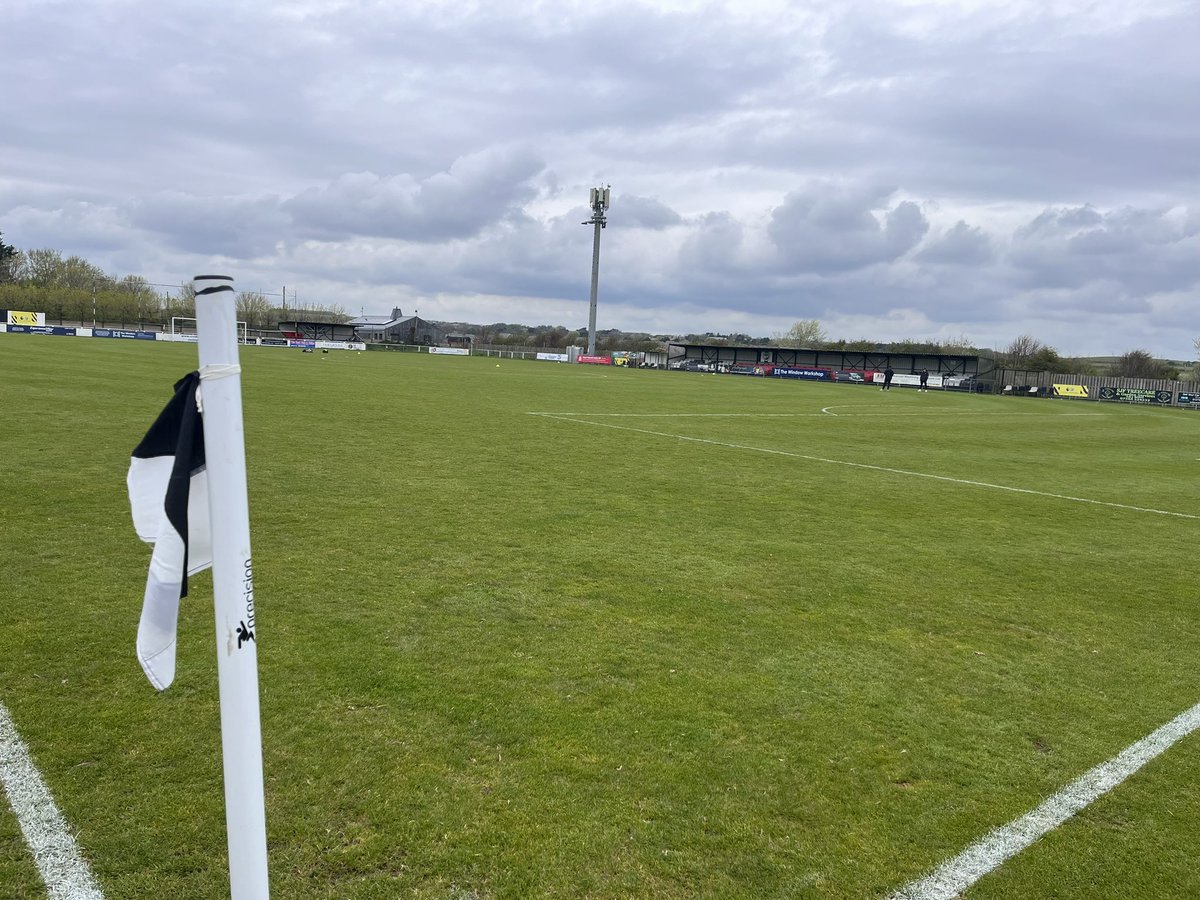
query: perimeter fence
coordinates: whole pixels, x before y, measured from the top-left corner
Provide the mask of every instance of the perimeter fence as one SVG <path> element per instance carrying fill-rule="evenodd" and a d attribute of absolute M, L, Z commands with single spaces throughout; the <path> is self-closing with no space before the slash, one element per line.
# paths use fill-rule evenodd
<path fill-rule="evenodd" d="M 1087 375 L 1040 372 L 1001 368 L 994 371 L 993 392 L 1020 397 L 1048 397 L 1175 407 L 1189 409 L 1200 409 L 1200 384 L 1193 381 L 1127 378 L 1104 375 Z"/>

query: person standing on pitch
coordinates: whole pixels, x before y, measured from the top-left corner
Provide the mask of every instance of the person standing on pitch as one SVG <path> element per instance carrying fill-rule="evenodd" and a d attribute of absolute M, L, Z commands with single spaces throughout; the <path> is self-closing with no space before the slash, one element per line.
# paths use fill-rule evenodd
<path fill-rule="evenodd" d="M 889 362 L 884 371 L 884 383 L 880 390 L 890 390 L 892 380 L 893 378 L 894 372 Z"/>
<path fill-rule="evenodd" d="M 928 368 L 923 368 L 919 374 L 920 382 L 919 390 L 924 392 L 928 391 L 927 385 L 929 376 Z"/>

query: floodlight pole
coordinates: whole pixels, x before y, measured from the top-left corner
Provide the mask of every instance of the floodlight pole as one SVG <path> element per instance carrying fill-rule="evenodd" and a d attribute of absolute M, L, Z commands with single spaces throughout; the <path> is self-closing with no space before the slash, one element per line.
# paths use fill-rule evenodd
<path fill-rule="evenodd" d="M 609 208 L 611 185 L 601 188 L 597 187 L 590 190 L 590 205 L 593 213 L 591 218 L 581 224 L 594 226 L 589 322 L 587 355 L 594 355 L 596 351 L 596 328 L 600 242 L 601 229 L 606 227 L 605 211 Z"/>

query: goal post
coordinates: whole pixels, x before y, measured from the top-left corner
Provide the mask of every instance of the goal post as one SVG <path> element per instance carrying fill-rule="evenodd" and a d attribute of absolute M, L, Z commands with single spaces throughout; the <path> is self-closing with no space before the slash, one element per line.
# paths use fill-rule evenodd
<path fill-rule="evenodd" d="M 171 334 L 196 334 L 196 317 L 171 317 L 170 324 Z M 238 339 L 239 343 L 245 344 L 249 343 L 247 321 L 236 321 Z M 191 323 L 189 328 L 187 323 Z"/>

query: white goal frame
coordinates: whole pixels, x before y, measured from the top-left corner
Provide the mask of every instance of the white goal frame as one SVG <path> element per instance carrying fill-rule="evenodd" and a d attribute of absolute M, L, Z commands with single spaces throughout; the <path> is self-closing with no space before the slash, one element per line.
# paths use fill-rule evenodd
<path fill-rule="evenodd" d="M 170 319 L 171 335 L 182 334 L 197 334 L 195 324 L 197 321 L 195 317 L 181 317 L 175 316 Z M 238 339 L 239 343 L 245 344 L 249 343 L 247 322 L 239 320 L 236 323 L 238 327 Z M 185 323 L 192 321 L 193 325 L 190 331 L 181 326 L 177 329 L 177 323 Z"/>

